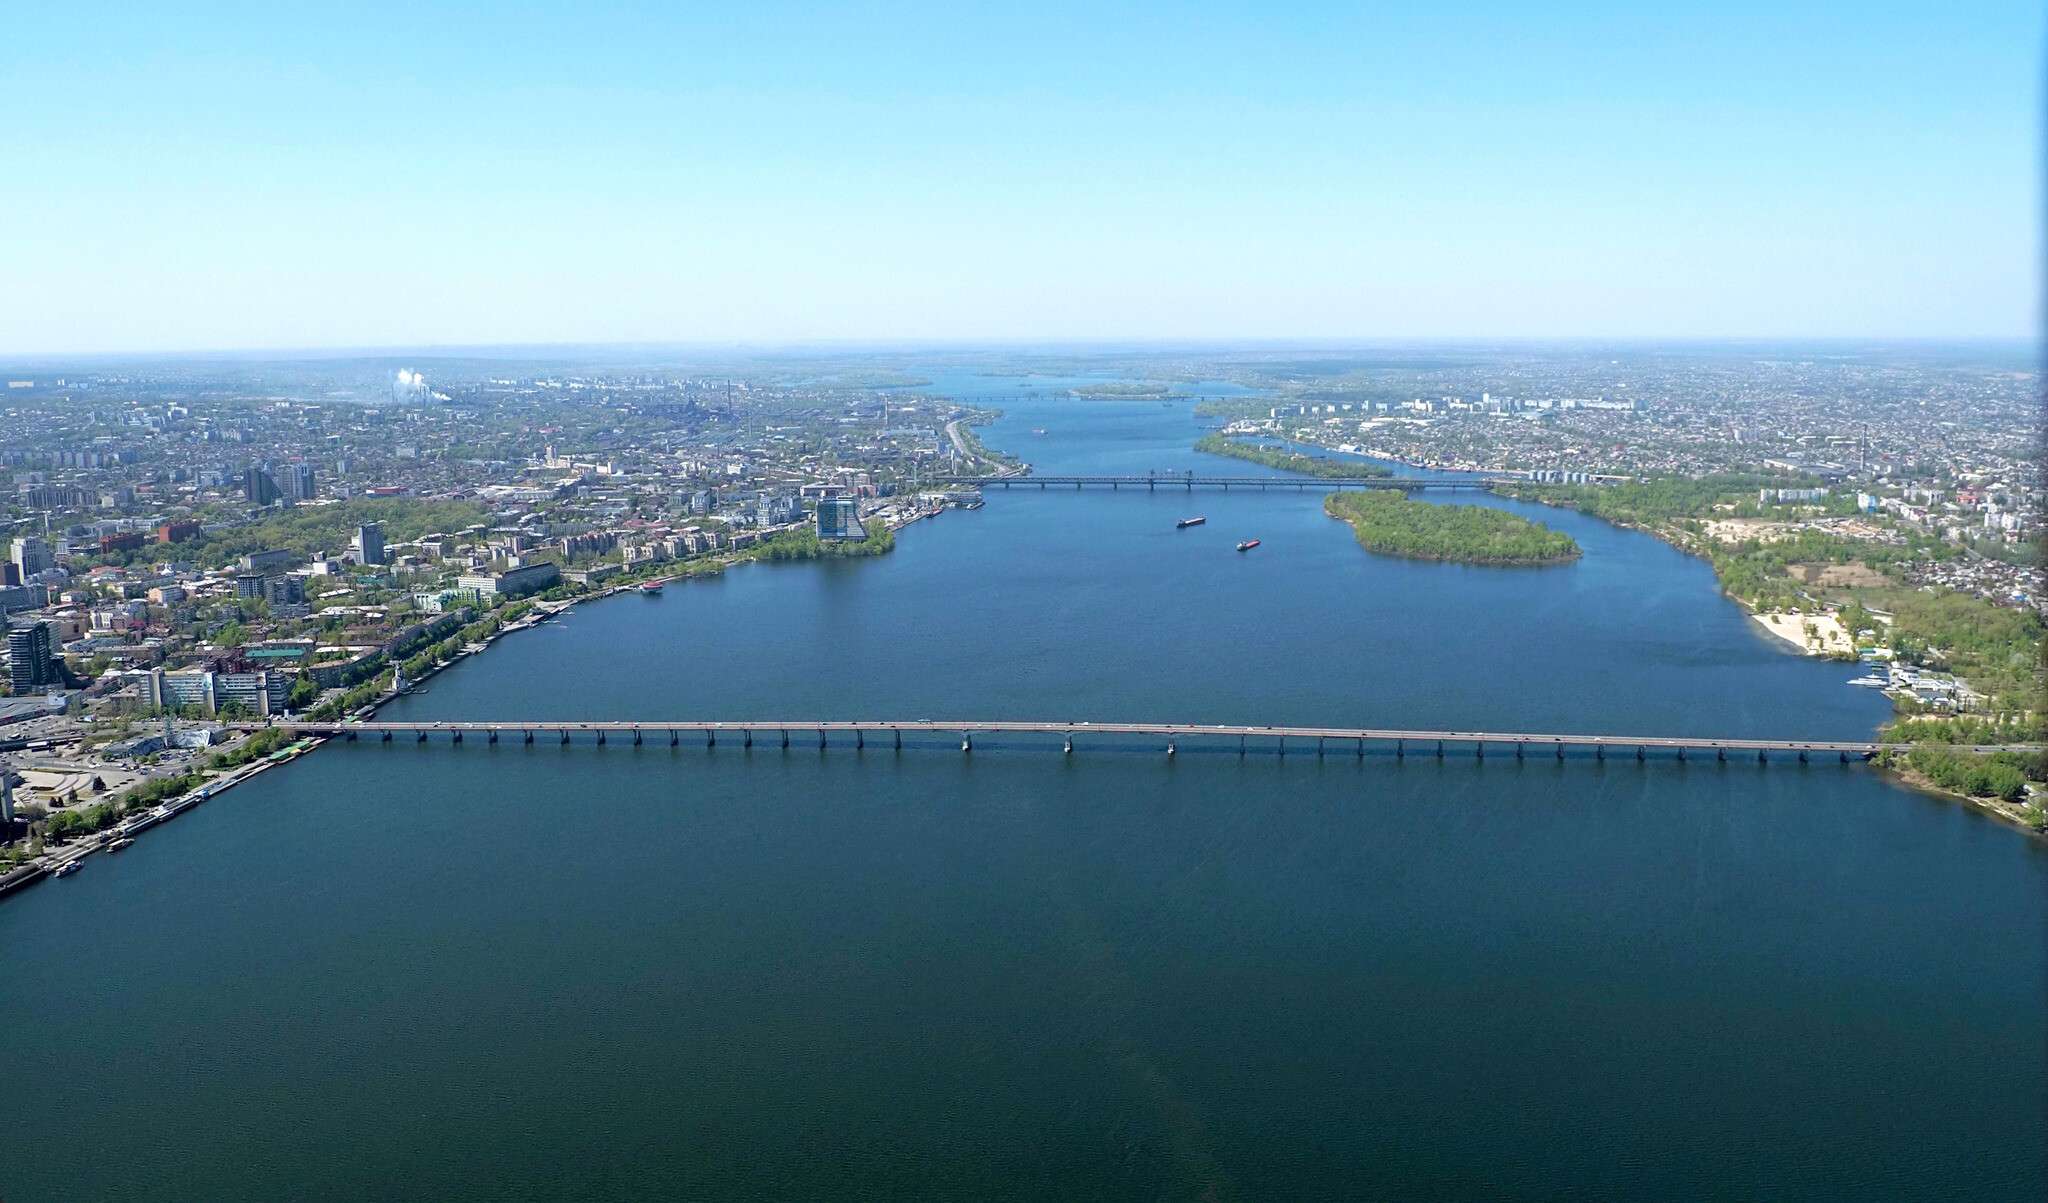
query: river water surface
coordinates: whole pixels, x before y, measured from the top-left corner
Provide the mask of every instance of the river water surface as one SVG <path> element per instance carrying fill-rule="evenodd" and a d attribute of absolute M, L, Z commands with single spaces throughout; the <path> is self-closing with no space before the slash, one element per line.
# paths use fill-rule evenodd
<path fill-rule="evenodd" d="M 0 1165 L 4 1198 L 969 1196 L 2026 1198 L 2044 1188 L 2048 865 L 2041 842 L 1856 766 L 1451 756 L 1315 755 L 1083 739 L 1075 757 L 1015 740 L 823 751 L 802 731 L 789 747 L 334 744 L 151 831 L 131 850 L 0 904 L 0 1063 L 18 1146 Z M 1863 737 L 1885 717 L 1882 699 L 1842 684 L 1856 670 L 1788 655 L 1717 593 L 1709 568 L 1647 536 L 1531 506 L 1584 545 L 1583 560 L 1553 569 L 1483 569 L 1370 557 L 1309 493 L 1024 491 L 909 528 L 879 561 L 764 566 L 580 607 L 559 623 L 507 638 L 386 711 L 389 718 L 948 717 L 1201 721 L 1740 736 Z M 1015 400 L 985 438 L 1051 472 L 1138 472 L 1195 466 L 1188 404 Z"/>

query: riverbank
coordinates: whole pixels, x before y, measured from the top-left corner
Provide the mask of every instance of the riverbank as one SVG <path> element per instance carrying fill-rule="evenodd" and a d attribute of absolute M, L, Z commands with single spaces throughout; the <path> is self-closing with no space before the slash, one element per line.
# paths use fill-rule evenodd
<path fill-rule="evenodd" d="M 2048 840 L 2048 816 L 2039 816 L 2039 802 L 2017 803 L 1994 797 L 1983 797 L 1945 787 L 1901 761 L 1893 762 L 1872 761 L 1872 765 L 1880 775 L 1896 784 L 1922 794 L 1938 797 L 1949 802 L 1961 801 L 1980 812 L 2004 821 L 2037 838 Z"/>
<path fill-rule="evenodd" d="M 34 883 L 57 877 L 66 866 L 81 862 L 96 852 L 107 851 L 115 840 L 127 839 L 317 747 L 331 737 L 311 736 L 208 778 L 189 791 L 154 806 L 139 806 L 105 829 L 57 847 L 0 875 L 0 899 Z M 639 591 L 649 581 L 665 585 L 684 582 L 695 576 L 711 576 L 748 562 L 795 562 L 762 554 L 758 545 L 690 562 L 686 570 L 671 574 L 623 576 L 597 589 L 553 600 L 531 599 L 528 611 L 486 633 L 468 639 L 451 655 L 416 668 L 403 693 L 415 692 L 434 677 L 468 657 L 482 654 L 500 639 L 517 632 L 533 629 L 572 611 L 577 605 Z M 890 538 L 881 555 L 892 549 L 895 533 L 917 522 L 938 517 L 947 507 L 937 506 L 898 509 L 879 523 Z M 369 719 L 402 693 L 388 686 L 338 717 L 345 719 Z M 222 755 L 234 755 L 253 735 L 222 747 Z M 832 557 L 811 555 L 801 559 L 820 559 Z"/>
<path fill-rule="evenodd" d="M 1348 460 L 1326 459 L 1280 448 L 1238 442 L 1219 433 L 1212 432 L 1203 436 L 1194 444 L 1193 451 L 1242 460 L 1277 470 L 1322 478 L 1392 476 L 1391 470 L 1381 465 Z"/>
<path fill-rule="evenodd" d="M 1495 490 L 1505 496 L 1570 509 L 1614 526 L 1646 533 L 1677 549 L 1709 561 L 1722 585 L 1722 595 L 1739 607 L 1747 619 L 1774 641 L 1801 655 L 1838 660 L 1855 660 L 1858 655 L 1854 632 L 1848 630 L 1833 611 L 1813 613 L 1758 605 L 1728 588 L 1714 550 L 1713 533 L 1741 530 L 1708 523 L 1696 532 L 1668 522 L 1643 522 L 1612 514 L 1595 512 L 1545 496 L 1533 485 L 1526 497 L 1518 490 Z M 1893 764 L 1872 764 L 1881 773 L 1906 788 L 1964 803 L 2040 837 L 2048 835 L 2028 814 L 2028 803 L 2011 803 L 1947 788 L 1900 762 Z M 1389 461 L 1416 467 L 1440 468 L 1466 465 L 1424 464 L 1398 456 L 1382 456 Z M 2030 802 L 2045 797 L 2039 785 L 2030 787 Z M 1863 607 L 1866 613 L 1875 613 L 1875 604 Z M 1904 713 L 1895 706 L 1894 718 Z"/>

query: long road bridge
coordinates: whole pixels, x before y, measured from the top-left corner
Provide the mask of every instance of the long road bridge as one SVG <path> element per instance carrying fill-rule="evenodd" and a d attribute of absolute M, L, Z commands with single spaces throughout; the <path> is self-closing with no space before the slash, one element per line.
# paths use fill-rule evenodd
<path fill-rule="evenodd" d="M 972 485 L 983 489 L 1031 487 L 1140 489 L 1212 487 L 1254 489 L 1320 489 L 1377 488 L 1411 492 L 1423 490 L 1478 491 L 1513 482 L 1514 478 L 1496 477 L 1433 478 L 1385 476 L 1327 477 L 1305 476 L 1226 476 L 1188 473 L 1134 475 L 1043 475 L 1037 474 L 1002 476 L 940 475 L 929 478 L 933 484 Z"/>
<path fill-rule="evenodd" d="M 1766 759 L 1772 754 L 1866 759 L 1885 749 L 1912 746 L 1871 741 L 1790 740 L 1289 726 L 1250 726 L 1218 724 L 921 719 L 917 720 L 428 721 L 313 722 L 292 720 L 237 725 L 240 730 L 285 729 L 303 736 L 427 740 L 441 735 L 453 743 L 479 737 L 492 744 L 507 736 L 529 744 L 544 736 L 568 745 L 580 738 L 602 746 L 613 739 L 640 745 L 650 740 L 678 747 L 686 736 L 715 748 L 721 739 L 749 748 L 758 740 L 788 748 L 793 734 L 828 748 L 834 735 L 863 749 L 871 738 L 900 750 L 905 735 L 958 739 L 961 752 L 971 752 L 975 736 L 1020 735 L 1061 738 L 1064 752 L 1073 753 L 1079 740 L 1143 737 L 1162 742 L 1165 754 L 1174 755 L 1183 740 L 1286 754 L 1291 748 L 1323 754 L 1332 749 L 1362 757 L 1371 748 L 1402 757 L 1412 752 L 1443 757 L 1449 749 L 1485 757 L 1488 748 L 1501 748 L 1521 759 L 1532 749 L 1563 759 L 1568 750 L 1590 751 L 1597 760 L 1616 750 L 1643 760 L 1650 752 L 1673 753 L 1681 761 L 1692 753 L 1711 753 L 1720 761 L 1732 753 Z M 2018 744 L 1957 748 L 1981 753 L 2042 751 L 2048 744 Z"/>

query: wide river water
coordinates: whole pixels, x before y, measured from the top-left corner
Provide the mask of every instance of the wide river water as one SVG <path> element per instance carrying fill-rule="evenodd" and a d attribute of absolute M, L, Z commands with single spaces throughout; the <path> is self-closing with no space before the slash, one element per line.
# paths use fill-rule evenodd
<path fill-rule="evenodd" d="M 1084 739 L 1074 757 L 1020 740 L 822 750 L 803 732 L 790 746 L 339 743 L 227 793 L 83 870 L 0 903 L 0 1075 L 14 1142 L 0 1169 L 5 1199 L 872 1197 L 2039 1198 L 2047 1181 L 2048 847 L 1964 807 L 1892 786 L 1862 765 L 1616 759 L 1326 755 Z M 1369 556 L 1309 493 L 1025 491 L 909 528 L 882 560 L 768 566 L 588 605 L 464 662 L 386 712 L 391 718 L 1120 718 L 1658 734 L 1863 737 L 1885 717 L 1882 699 L 1844 684 L 1854 669 L 1792 656 L 1718 594 L 1709 568 L 1653 539 L 1576 515 L 1506 503 L 1574 534 L 1586 555 L 1569 567 L 1488 570 Z M 1186 403 L 1016 400 L 984 437 L 1054 473 L 1257 467 L 1197 457 Z M 1015 384 L 941 381 L 958 394 Z"/>

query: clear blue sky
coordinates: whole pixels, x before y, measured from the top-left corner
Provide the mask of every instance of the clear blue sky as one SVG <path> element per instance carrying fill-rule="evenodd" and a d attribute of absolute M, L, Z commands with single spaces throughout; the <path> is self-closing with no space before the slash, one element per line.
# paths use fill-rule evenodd
<path fill-rule="evenodd" d="M 715 5 L 334 6 L 11 5 L 0 65 L 0 351 L 77 351 L 587 341 L 732 341 L 1240 337 L 2017 335 L 2036 329 L 2040 4 L 1719 3 L 1676 14 L 1650 4 L 1310 5 L 1055 5 L 886 4 L 824 11 L 742 0 Z"/>

